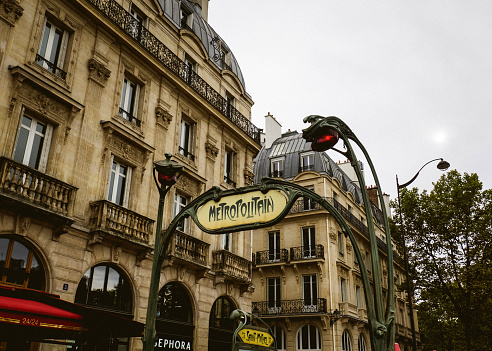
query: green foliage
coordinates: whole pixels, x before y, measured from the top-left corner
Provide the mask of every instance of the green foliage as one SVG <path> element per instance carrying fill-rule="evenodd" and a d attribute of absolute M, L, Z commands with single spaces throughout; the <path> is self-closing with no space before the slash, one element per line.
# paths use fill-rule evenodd
<path fill-rule="evenodd" d="M 401 202 L 407 247 L 418 303 L 419 322 L 423 340 L 429 350 L 471 350 L 488 349 L 492 344 L 492 331 L 490 327 L 492 316 L 492 190 L 482 190 L 482 185 L 476 174 L 461 174 L 456 171 L 450 171 L 439 179 L 430 193 L 426 191 L 419 193 L 417 188 L 409 190 L 405 189 L 401 190 Z M 402 231 L 397 203 L 393 202 L 395 208 L 394 227 L 396 233 Z"/>

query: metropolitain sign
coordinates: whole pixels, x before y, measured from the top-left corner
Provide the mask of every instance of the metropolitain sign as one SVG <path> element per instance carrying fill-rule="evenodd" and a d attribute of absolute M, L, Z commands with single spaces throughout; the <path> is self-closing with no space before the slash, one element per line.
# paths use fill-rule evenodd
<path fill-rule="evenodd" d="M 279 190 L 272 189 L 265 193 L 259 190 L 256 190 L 242 194 L 235 194 L 221 197 L 219 201 L 211 200 L 200 206 L 196 213 L 199 224 L 209 231 L 240 226 L 267 223 L 272 221 L 279 217 L 287 206 L 287 199 L 283 192 Z"/>

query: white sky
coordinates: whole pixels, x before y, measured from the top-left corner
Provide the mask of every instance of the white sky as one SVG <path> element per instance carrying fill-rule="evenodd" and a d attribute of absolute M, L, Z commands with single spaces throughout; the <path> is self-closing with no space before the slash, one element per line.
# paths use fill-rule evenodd
<path fill-rule="evenodd" d="M 209 22 L 230 47 L 238 61 L 245 79 L 246 89 L 253 99 L 253 123 L 260 128 L 264 128 L 264 117 L 269 111 L 281 123 L 283 133 L 289 129 L 300 131 L 308 126 L 301 121 L 306 115 L 338 116 L 348 125 L 367 149 L 375 166 L 383 191 L 395 198 L 396 192 L 395 174 L 399 176 L 400 184 L 408 181 L 429 160 L 442 157 L 461 173 L 477 173 L 486 190 L 492 187 L 492 120 L 492 1 L 488 0 L 379 0 L 375 1 L 335 0 L 296 1 L 292 0 L 209 0 Z M 441 175 L 436 162 L 427 166 L 412 185 L 421 189 L 432 189 L 432 185 Z M 338 161 L 342 155 L 330 152 L 329 156 Z M 371 185 L 373 180 L 366 178 L 366 184 Z"/>

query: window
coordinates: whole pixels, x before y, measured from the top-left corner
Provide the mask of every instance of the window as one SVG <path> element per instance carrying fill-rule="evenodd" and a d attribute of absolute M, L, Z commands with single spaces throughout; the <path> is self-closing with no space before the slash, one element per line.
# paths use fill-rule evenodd
<path fill-rule="evenodd" d="M 305 228 L 302 228 L 302 246 L 303 258 L 315 258 L 316 256 L 315 231 L 315 227 L 309 227 Z"/>
<path fill-rule="evenodd" d="M 38 256 L 34 251 L 22 243 L 12 238 L 2 237 L 0 240 L 0 283 L 4 284 L 20 286 L 26 288 L 38 290 L 44 290 L 45 286 L 45 276 L 44 269 Z"/>
<path fill-rule="evenodd" d="M 191 307 L 192 305 L 188 293 L 182 285 L 176 282 L 170 282 L 163 287 L 159 293 L 157 304 L 157 317 L 169 320 L 173 320 L 188 323 L 192 323 L 192 311 Z"/>
<path fill-rule="evenodd" d="M 180 10 L 181 28 L 192 29 L 193 23 L 193 16 L 192 12 L 182 6 L 181 6 Z"/>
<path fill-rule="evenodd" d="M 344 239 L 343 234 L 340 232 L 338 232 L 338 247 L 339 255 L 340 257 L 344 257 L 344 244 L 343 246 Z"/>
<path fill-rule="evenodd" d="M 344 330 L 342 334 L 342 351 L 351 351 L 351 343 L 350 336 L 347 330 Z"/>
<path fill-rule="evenodd" d="M 361 334 L 360 333 L 358 340 L 358 351 L 366 351 L 366 344 L 364 336 Z"/>
<path fill-rule="evenodd" d="M 140 85 L 129 77 L 125 77 L 123 81 L 123 85 L 121 97 L 121 105 L 120 103 L 119 113 L 122 117 L 140 127 L 141 121 L 137 118 L 138 110 L 138 102 L 140 91 Z"/>
<path fill-rule="evenodd" d="M 180 194 L 176 192 L 175 194 L 174 201 L 173 214 L 173 218 L 177 216 L 182 209 L 189 203 L 189 198 Z M 178 224 L 177 228 L 176 229 L 186 233 L 189 233 L 190 228 L 189 227 L 189 218 L 183 218 Z"/>
<path fill-rule="evenodd" d="M 369 275 L 371 274 L 371 260 L 370 253 L 366 251 L 365 260 L 366 269 Z"/>
<path fill-rule="evenodd" d="M 283 177 L 283 172 L 284 168 L 283 166 L 284 160 L 282 159 L 280 160 L 272 160 L 271 163 L 271 169 L 270 176 L 273 177 L 279 177 L 279 178 Z"/>
<path fill-rule="evenodd" d="M 36 56 L 36 63 L 51 72 L 64 79 L 66 78 L 66 72 L 63 71 L 65 59 L 65 55 L 67 51 L 67 47 L 69 34 L 68 32 L 58 27 L 50 20 L 46 17 L 41 41 L 38 52 Z"/>
<path fill-rule="evenodd" d="M 340 285 L 341 301 L 343 302 L 347 302 L 347 292 L 346 279 L 342 278 L 340 280 Z"/>
<path fill-rule="evenodd" d="M 132 168 L 128 166 L 118 163 L 113 157 L 112 164 L 109 184 L 108 195 L 108 200 L 117 204 L 124 207 L 128 206 L 129 191 L 130 189 Z"/>
<path fill-rule="evenodd" d="M 15 161 L 22 163 L 30 167 L 37 169 L 42 172 L 44 172 L 46 168 L 47 159 L 51 142 L 53 127 L 49 124 L 37 120 L 23 113 L 13 157 Z"/>
<path fill-rule="evenodd" d="M 271 328 L 276 341 L 276 347 L 278 351 L 285 351 L 286 349 L 286 336 L 284 330 L 280 326 L 276 325 L 272 327 Z"/>
<path fill-rule="evenodd" d="M 303 275 L 303 312 L 316 312 L 317 310 L 318 301 L 317 278 L 317 274 L 313 274 L 309 275 Z"/>
<path fill-rule="evenodd" d="M 236 188 L 236 184 L 233 180 L 234 172 L 233 173 L 234 161 L 234 154 L 231 150 L 227 150 L 225 151 L 224 164 L 224 182 Z"/>
<path fill-rule="evenodd" d="M 313 325 L 308 324 L 303 326 L 298 330 L 297 335 L 297 350 L 321 350 L 321 336 L 319 330 Z"/>
<path fill-rule="evenodd" d="M 112 309 L 130 313 L 132 312 L 132 295 L 130 286 L 128 281 L 115 267 L 104 264 L 91 267 L 84 275 L 79 283 L 75 298 L 75 303 L 87 305 L 93 305 Z"/>
<path fill-rule="evenodd" d="M 139 41 L 143 41 L 147 36 L 147 31 L 143 28 L 147 28 L 148 24 L 148 19 L 146 15 L 132 3 L 130 7 L 130 13 L 131 17 L 128 21 L 127 28 L 128 33 L 134 38 Z"/>
<path fill-rule="evenodd" d="M 235 108 L 235 98 L 231 95 L 228 93 L 226 93 L 226 116 L 231 117 L 233 116 Z"/>
<path fill-rule="evenodd" d="M 195 161 L 195 157 L 192 152 L 194 145 L 193 146 L 194 139 L 193 141 L 194 130 L 195 124 L 190 122 L 185 119 L 181 120 L 180 130 L 179 149 L 179 153 L 194 162 Z"/>
<path fill-rule="evenodd" d="M 303 198 L 303 207 L 304 211 L 314 210 L 315 209 L 315 205 L 316 203 L 312 200 L 308 198 Z M 306 187 L 307 189 L 313 191 L 314 193 L 314 187 Z"/>
<path fill-rule="evenodd" d="M 359 286 L 356 286 L 356 293 L 357 307 L 359 308 L 363 308 L 362 290 L 363 289 Z"/>
<path fill-rule="evenodd" d="M 184 71 L 184 78 L 187 83 L 191 85 L 192 77 L 193 79 L 193 74 L 196 73 L 197 63 L 187 54 L 185 54 L 184 59 L 185 68 Z"/>
<path fill-rule="evenodd" d="M 279 231 L 275 231 L 273 232 L 269 232 L 268 235 L 268 249 L 269 261 L 280 261 L 280 233 Z"/>
<path fill-rule="evenodd" d="M 232 233 L 221 234 L 221 249 L 224 250 L 231 251 L 232 249 Z"/>
<path fill-rule="evenodd" d="M 276 314 L 281 312 L 281 286 L 280 281 L 281 281 L 280 277 L 274 277 L 272 278 L 268 278 L 268 286 L 267 290 L 268 298 L 268 313 L 272 314 Z"/>
<path fill-rule="evenodd" d="M 214 303 L 211 310 L 209 326 L 214 328 L 225 329 L 233 331 L 235 330 L 235 321 L 230 319 L 231 312 L 235 309 L 232 303 L 225 297 L 219 297 Z"/>
<path fill-rule="evenodd" d="M 314 155 L 312 152 L 311 154 L 307 154 L 301 155 L 301 163 L 300 172 L 302 172 L 310 170 L 314 170 Z"/>

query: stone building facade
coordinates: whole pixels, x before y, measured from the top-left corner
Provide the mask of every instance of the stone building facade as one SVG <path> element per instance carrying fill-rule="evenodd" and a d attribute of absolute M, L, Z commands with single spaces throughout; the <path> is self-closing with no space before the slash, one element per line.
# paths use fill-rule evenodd
<path fill-rule="evenodd" d="M 300 198 L 283 221 L 269 228 L 253 231 L 253 282 L 256 288 L 253 294 L 252 311 L 270 325 L 276 337 L 278 350 L 296 351 L 301 350 L 365 351 L 371 348 L 368 330 L 367 313 L 359 264 L 355 258 L 354 249 L 349 239 L 344 236 L 337 222 L 329 213 L 317 204 Z M 265 142 L 255 161 L 255 184 L 265 177 L 278 177 L 303 186 L 326 198 L 341 214 L 350 227 L 357 241 L 371 281 L 371 253 L 361 191 L 356 180 L 350 177 L 343 171 L 344 165 L 333 161 L 326 153 L 314 152 L 298 131 L 281 134 L 279 123 L 270 114 L 266 116 Z M 409 350 L 411 343 L 410 321 L 407 302 L 403 294 L 396 289 L 396 339 L 402 350 Z M 373 203 L 372 208 L 376 230 L 383 283 L 383 297 L 386 302 L 387 282 L 386 240 L 381 210 Z M 394 258 L 395 284 L 403 283 L 404 263 L 395 252 Z"/>
<path fill-rule="evenodd" d="M 208 0 L 0 0 L 0 287 L 27 288 L 57 295 L 63 300 L 113 313 L 144 324 L 146 317 L 159 193 L 153 179 L 153 162 L 163 159 L 166 151 L 184 166 L 184 172 L 165 200 L 164 229 L 178 211 L 195 197 L 215 185 L 225 189 L 252 184 L 253 159 L 260 149 L 260 132 L 251 122 L 252 99 L 245 90 L 244 79 L 236 59 L 228 46 L 207 22 Z M 156 349 L 164 350 L 180 346 L 192 350 L 230 350 L 231 332 L 230 311 L 236 308 L 251 310 L 251 233 L 214 236 L 203 233 L 190 221 L 184 221 L 174 237 L 161 273 Z M 65 343 L 84 350 L 96 349 L 141 350 L 142 343 L 139 337 L 104 340 L 105 346 L 66 337 L 61 340 L 32 340 L 25 336 L 25 349 L 51 350 Z M 0 349 L 9 349 L 9 337 L 0 333 Z"/>

